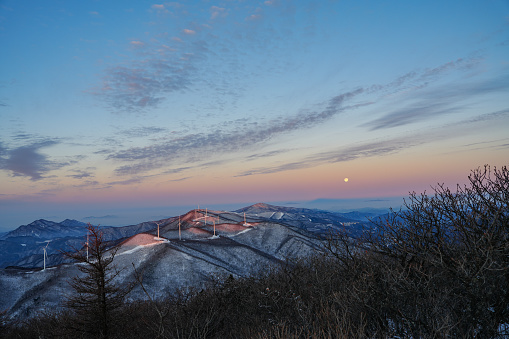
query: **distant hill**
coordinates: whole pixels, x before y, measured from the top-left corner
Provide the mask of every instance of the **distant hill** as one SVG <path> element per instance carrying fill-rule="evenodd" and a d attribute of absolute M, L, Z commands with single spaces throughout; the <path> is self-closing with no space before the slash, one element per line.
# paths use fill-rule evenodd
<path fill-rule="evenodd" d="M 259 203 L 238 210 L 235 212 L 249 214 L 250 216 L 273 220 L 297 227 L 313 233 L 322 234 L 332 230 L 343 230 L 356 237 L 362 233 L 363 228 L 370 228 L 371 226 L 368 220 L 364 218 L 356 218 L 362 214 L 353 214 L 353 218 L 347 213 L 341 213 L 315 209 L 287 207 L 276 206 L 263 203 Z"/>
<path fill-rule="evenodd" d="M 40 219 L 27 225 L 23 225 L 10 232 L 5 233 L 0 239 L 0 268 L 4 268 L 8 266 L 31 267 L 41 267 L 43 260 L 43 248 L 47 246 L 46 250 L 48 255 L 47 264 L 52 265 L 60 264 L 64 262 L 61 251 L 67 251 L 73 248 L 81 248 L 85 240 L 87 224 L 76 220 L 67 219 L 61 222 L 56 222 Z M 138 233 L 153 229 L 156 225 L 156 222 L 146 222 L 135 225 L 120 227 L 102 227 L 105 240 L 115 240 L 131 236 Z"/>
<path fill-rule="evenodd" d="M 43 259 L 43 249 L 49 241 L 47 249 L 48 256 L 47 265 L 56 265 L 65 262 L 59 252 L 83 246 L 87 224 L 76 220 L 67 219 L 61 222 L 56 222 L 40 219 L 27 225 L 23 225 L 10 232 L 6 233 L 0 237 L 0 269 L 8 266 L 31 267 L 41 267 Z M 318 236 L 334 230 L 346 231 L 353 236 L 357 236 L 362 233 L 362 229 L 371 227 L 369 221 L 361 216 L 367 213 L 358 212 L 340 213 L 314 209 L 288 207 L 271 205 L 263 203 L 258 203 L 235 211 L 229 216 L 239 222 L 243 220 L 245 214 L 250 222 L 273 221 L 294 227 Z M 113 241 L 127 238 L 136 234 L 149 231 L 155 232 L 158 223 L 163 227 L 168 224 L 175 221 L 177 217 L 145 222 L 134 225 L 119 227 L 101 227 L 104 234 L 104 240 Z"/>
<path fill-rule="evenodd" d="M 14 230 L 6 233 L 0 237 L 1 240 L 18 237 L 32 237 L 45 240 L 64 237 L 67 236 L 80 236 L 86 234 L 86 228 L 87 224 L 76 220 L 67 219 L 61 222 L 55 222 L 42 219 L 39 219 L 27 225 L 20 226 Z"/>
<path fill-rule="evenodd" d="M 179 287 L 202 286 L 214 275 L 245 276 L 267 268 L 271 265 L 279 265 L 287 258 L 309 255 L 321 250 L 321 239 L 329 232 L 346 232 L 354 237 L 360 234 L 364 228 L 372 227 L 370 223 L 346 217 L 342 214 L 322 210 L 277 206 L 260 203 L 234 211 L 192 210 L 183 215 L 121 227 L 103 227 L 104 238 L 112 246 L 120 246 L 114 264 L 121 270 L 120 281 L 133 281 L 133 263 L 139 272 L 143 272 L 145 285 L 153 295 L 161 295 Z M 4 235 L 0 241 L 0 295 L 0 310 L 7 309 L 9 314 L 15 316 L 30 316 L 43 309 L 58 306 L 69 287 L 67 280 L 79 273 L 75 265 L 63 257 L 60 251 L 83 247 L 85 240 L 85 224 L 75 220 L 66 220 L 59 223 L 43 220 L 38 220 L 28 225 L 24 225 Z M 144 294 L 136 288 L 130 296 L 134 299 L 146 298 Z M 47 269 L 43 272 L 43 247 L 47 245 Z M 162 240 L 157 239 L 158 224 Z"/>

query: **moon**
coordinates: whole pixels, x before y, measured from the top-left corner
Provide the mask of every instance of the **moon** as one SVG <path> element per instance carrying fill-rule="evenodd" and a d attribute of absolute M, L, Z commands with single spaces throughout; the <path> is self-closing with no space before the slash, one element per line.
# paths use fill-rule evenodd
<path fill-rule="evenodd" d="M 345 177 L 344 182 L 348 182 L 349 180 L 350 179 L 346 178 Z"/>

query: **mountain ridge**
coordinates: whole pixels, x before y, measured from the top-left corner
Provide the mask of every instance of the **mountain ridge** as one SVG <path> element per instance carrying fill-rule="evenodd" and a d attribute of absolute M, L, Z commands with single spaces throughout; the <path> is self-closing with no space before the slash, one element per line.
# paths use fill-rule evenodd
<path fill-rule="evenodd" d="M 72 219 L 66 219 L 60 222 L 49 221 L 44 219 L 39 219 L 29 224 L 20 226 L 14 230 L 3 235 L 0 239 L 0 269 L 8 266 L 31 267 L 41 267 L 43 260 L 43 249 L 45 245 L 48 254 L 47 265 L 56 265 L 64 262 L 59 254 L 61 250 L 66 250 L 82 246 L 86 232 L 86 223 Z M 316 209 L 278 206 L 260 202 L 222 215 L 222 221 L 228 221 L 243 222 L 245 214 L 248 223 L 259 222 L 264 220 L 286 224 L 304 232 L 309 232 L 317 236 L 335 230 L 341 230 L 345 229 L 353 236 L 361 234 L 363 228 L 369 227 L 369 223 L 362 221 L 361 213 L 356 214 L 349 218 L 349 213 L 340 213 Z M 105 240 L 114 241 L 127 238 L 133 235 L 144 232 L 156 232 L 158 223 L 162 230 L 169 227 L 176 233 L 179 217 L 182 223 L 189 222 L 193 219 L 209 217 L 210 223 L 213 215 L 217 216 L 221 211 L 194 209 L 181 215 L 153 221 L 148 221 L 133 225 L 113 227 L 109 226 L 100 227 Z M 195 232 L 202 232 L 196 228 Z"/>
<path fill-rule="evenodd" d="M 223 275 L 244 276 L 263 270 L 272 265 L 281 265 L 287 258 L 308 255 L 321 250 L 320 241 L 313 232 L 273 220 L 237 212 L 200 210 L 194 209 L 180 216 L 144 223 L 153 226 L 150 230 L 112 241 L 112 244 L 118 244 L 118 251 L 114 260 L 115 266 L 119 268 L 118 282 L 122 284 L 134 280 L 133 264 L 138 272 L 144 272 L 144 286 L 155 296 L 162 295 L 177 288 L 202 287 L 214 276 Z M 10 317 L 30 317 L 49 307 L 59 307 L 63 300 L 62 296 L 70 293 L 67 279 L 80 274 L 75 263 L 68 263 L 49 264 L 44 271 L 40 268 L 24 269 L 12 267 L 7 269 L 0 270 L 0 287 L 5 293 L 0 294 L 0 309 L 7 309 Z M 139 287 L 134 289 L 130 296 L 133 300 L 146 298 L 144 292 Z M 157 224 L 159 224 L 159 237 L 157 237 Z M 26 262 L 27 266 L 37 261 Z"/>
<path fill-rule="evenodd" d="M 22 225 L 11 231 L 4 234 L 0 239 L 5 239 L 15 237 L 33 236 L 40 238 L 52 239 L 64 235 L 77 235 L 86 234 L 86 223 L 71 219 L 66 219 L 61 222 L 56 222 L 43 219 L 38 219 L 26 225 Z"/>

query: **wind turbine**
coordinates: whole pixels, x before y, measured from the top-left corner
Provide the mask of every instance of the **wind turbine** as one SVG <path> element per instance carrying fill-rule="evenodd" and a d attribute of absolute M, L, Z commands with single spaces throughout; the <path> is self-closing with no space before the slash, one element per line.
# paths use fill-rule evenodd
<path fill-rule="evenodd" d="M 179 214 L 179 240 L 183 240 L 181 238 L 181 218 Z"/>
<path fill-rule="evenodd" d="M 87 234 L 86 249 L 86 256 L 87 260 L 85 261 L 89 262 L 89 233 L 87 230 Z"/>
<path fill-rule="evenodd" d="M 157 231 L 157 240 L 161 240 L 160 237 L 160 231 L 159 233 L 160 226 L 159 228 L 160 225 L 161 224 L 156 222 L 157 226 L 158 226 Z"/>
<path fill-rule="evenodd" d="M 46 250 L 48 246 L 50 241 L 48 241 L 46 246 L 43 249 L 43 271 L 45 271 L 46 267 L 46 262 L 47 252 Z"/>

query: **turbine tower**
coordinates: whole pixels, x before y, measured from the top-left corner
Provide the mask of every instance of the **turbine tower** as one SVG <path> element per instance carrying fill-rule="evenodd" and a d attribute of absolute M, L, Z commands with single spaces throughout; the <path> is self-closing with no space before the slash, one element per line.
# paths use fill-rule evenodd
<path fill-rule="evenodd" d="M 46 267 L 46 260 L 47 254 L 47 250 L 46 250 L 48 246 L 50 241 L 48 241 L 46 246 L 43 249 L 43 271 L 45 271 Z"/>
<path fill-rule="evenodd" d="M 183 240 L 181 238 L 181 218 L 179 214 L 179 240 Z"/>
<path fill-rule="evenodd" d="M 160 223 L 157 223 L 156 221 L 157 227 L 157 240 L 161 240 L 160 235 Z"/>

